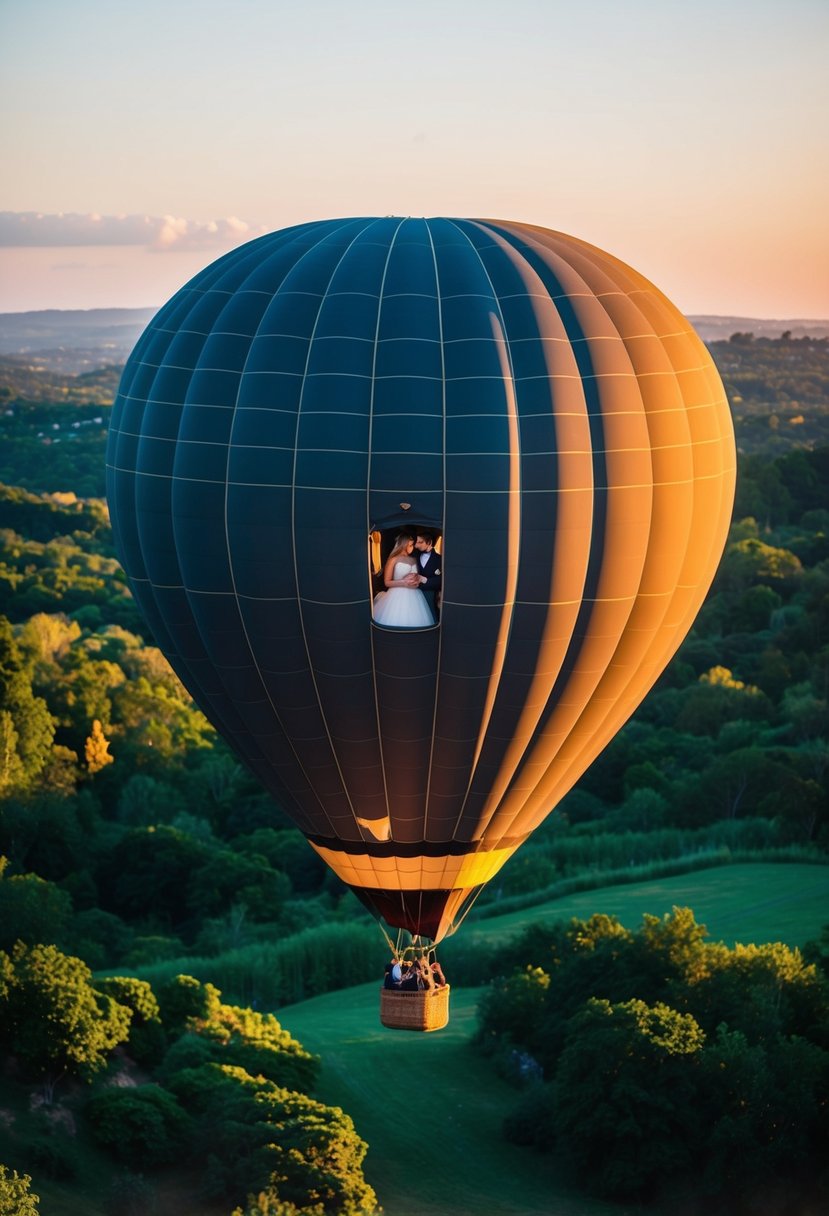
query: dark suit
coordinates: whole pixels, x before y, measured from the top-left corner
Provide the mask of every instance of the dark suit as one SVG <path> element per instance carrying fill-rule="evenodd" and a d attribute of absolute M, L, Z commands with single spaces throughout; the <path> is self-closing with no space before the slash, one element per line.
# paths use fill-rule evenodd
<path fill-rule="evenodd" d="M 426 582 L 420 584 L 420 588 L 427 600 L 435 621 L 439 620 L 439 610 L 437 602 L 437 594 L 442 588 L 442 563 L 441 556 L 433 549 L 427 553 L 417 552 L 417 558 L 418 570 L 421 575 L 426 577 Z"/>

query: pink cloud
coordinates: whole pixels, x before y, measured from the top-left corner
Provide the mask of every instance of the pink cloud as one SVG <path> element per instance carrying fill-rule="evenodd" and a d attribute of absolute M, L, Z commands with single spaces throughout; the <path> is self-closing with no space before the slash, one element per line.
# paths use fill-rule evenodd
<path fill-rule="evenodd" d="M 266 229 L 233 216 L 205 221 L 198 221 L 174 216 L 122 215 L 108 216 L 99 214 L 19 212 L 0 212 L 0 247 L 141 246 L 156 252 L 207 250 L 232 246 L 262 234 Z"/>

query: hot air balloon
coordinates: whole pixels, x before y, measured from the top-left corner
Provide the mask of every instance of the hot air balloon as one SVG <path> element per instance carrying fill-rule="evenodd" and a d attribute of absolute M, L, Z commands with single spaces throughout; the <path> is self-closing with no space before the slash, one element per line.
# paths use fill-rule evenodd
<path fill-rule="evenodd" d="M 457 925 L 476 894 L 557 804 L 638 705 L 678 647 L 703 601 L 723 548 L 734 496 L 735 454 L 729 407 L 712 359 L 686 320 L 648 280 L 614 257 L 574 237 L 513 221 L 383 217 L 309 222 L 255 240 L 216 260 L 171 298 L 140 339 L 123 373 L 108 440 L 108 495 L 119 556 L 156 641 L 196 702 L 335 872 L 385 923 L 437 943 Z M 395 532 L 425 529 L 437 536 L 443 565 L 440 622 L 410 629 L 387 628 L 371 619 L 376 570 Z"/>

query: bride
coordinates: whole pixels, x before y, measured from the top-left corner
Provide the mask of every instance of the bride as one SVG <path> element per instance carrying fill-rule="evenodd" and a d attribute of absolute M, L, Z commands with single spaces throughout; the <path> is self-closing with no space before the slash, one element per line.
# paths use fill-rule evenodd
<path fill-rule="evenodd" d="M 393 548 L 385 564 L 383 575 L 386 591 L 380 592 L 375 598 L 373 606 L 373 619 L 381 625 L 405 628 L 421 628 L 436 624 L 429 606 L 418 585 L 427 580 L 419 573 L 417 562 L 411 557 L 414 547 L 414 539 L 409 535 L 401 534 L 396 537 Z"/>

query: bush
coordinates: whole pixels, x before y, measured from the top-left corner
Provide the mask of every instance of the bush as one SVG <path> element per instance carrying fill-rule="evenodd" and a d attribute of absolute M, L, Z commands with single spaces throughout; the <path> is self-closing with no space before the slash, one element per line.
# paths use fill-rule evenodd
<path fill-rule="evenodd" d="M 572 1019 L 551 1093 L 553 1100 L 551 1125 L 557 1149 L 583 1183 L 600 1195 L 619 1197 L 646 1196 L 692 1166 L 697 1129 L 695 1072 L 687 1067 L 686 1058 L 700 1051 L 705 1037 L 693 1018 L 660 1003 L 652 1007 L 638 1000 L 612 1005 L 607 1001 L 593 999 Z"/>
<path fill-rule="evenodd" d="M 207 1019 L 218 1008 L 219 998 L 218 990 L 211 983 L 202 983 L 191 975 L 179 974 L 157 988 L 157 997 L 161 1021 L 169 1035 L 181 1034 L 192 1019 Z"/>
<path fill-rule="evenodd" d="M 376 1196 L 363 1177 L 362 1164 L 367 1146 L 356 1134 L 351 1119 L 338 1108 L 325 1106 L 302 1094 L 293 1093 L 235 1067 L 209 1064 L 178 1073 L 171 1084 L 182 1103 L 192 1110 L 197 1121 L 195 1143 L 212 1147 L 204 1174 L 206 1192 L 211 1195 L 226 1194 L 242 1199 L 252 1190 L 265 1194 L 268 1203 L 277 1197 L 303 1210 L 311 1197 L 333 1216 L 370 1216 L 376 1210 Z"/>
<path fill-rule="evenodd" d="M 313 996 L 376 978 L 381 975 L 384 959 L 377 929 L 369 924 L 341 924 L 329 921 L 278 941 L 258 942 L 211 957 L 180 956 L 171 961 L 136 968 L 141 976 L 150 982 L 161 998 L 162 986 L 184 971 L 201 981 L 210 981 L 241 1003 L 271 1007 L 298 1002 Z M 167 1018 L 162 1011 L 162 1019 L 169 1030 Z"/>
<path fill-rule="evenodd" d="M 39 1176 L 43 1176 L 60 1181 L 70 1180 L 76 1177 L 78 1170 L 75 1145 L 63 1136 L 47 1132 L 42 1135 L 32 1137 L 26 1140 L 21 1148 L 25 1164 Z"/>
<path fill-rule="evenodd" d="M 189 1118 L 174 1096 L 157 1085 L 152 1084 L 126 1089 L 111 1089 L 92 1098 L 86 1105 L 86 1115 L 97 1141 L 112 1151 L 117 1159 L 128 1165 L 160 1165 L 174 1160 L 183 1148 L 189 1124 Z"/>
<path fill-rule="evenodd" d="M 106 1201 L 105 1209 L 107 1216 L 154 1216 L 157 1211 L 157 1198 L 155 1186 L 141 1174 L 123 1173 L 112 1181 Z"/>
<path fill-rule="evenodd" d="M 509 1139 L 557 1154 L 585 1188 L 615 1199 L 657 1199 L 671 1210 L 741 1212 L 809 1210 L 819 1193 L 821 1164 L 829 1155 L 825 1110 L 829 1100 L 829 985 L 824 974 L 782 943 L 728 947 L 707 942 L 690 909 L 675 908 L 669 917 L 644 916 L 642 927 L 634 934 L 606 916 L 530 928 L 498 953 L 502 964 L 522 964 L 508 978 L 495 981 L 479 1003 L 479 1043 L 501 1069 L 522 1056 L 543 1066 L 545 1084 L 533 1083 L 503 1128 Z M 550 975 L 551 983 L 530 982 Z"/>
<path fill-rule="evenodd" d="M 81 960 L 64 954 L 52 945 L 36 945 L 29 948 L 18 942 L 11 957 L 0 953 L 0 960 L 8 985 L 4 1000 L 0 1002 L 0 1037 L 26 1068 L 36 1074 L 59 1075 L 66 1070 L 88 1078 L 105 1066 L 109 1052 L 127 1038 L 131 1013 L 108 995 L 97 991 L 91 984 L 91 971 Z"/>
<path fill-rule="evenodd" d="M 29 1190 L 33 1179 L 28 1175 L 18 1175 L 17 1171 L 8 1169 L 5 1165 L 0 1164 L 0 1216 L 38 1216 L 39 1210 L 39 1196 Z"/>

